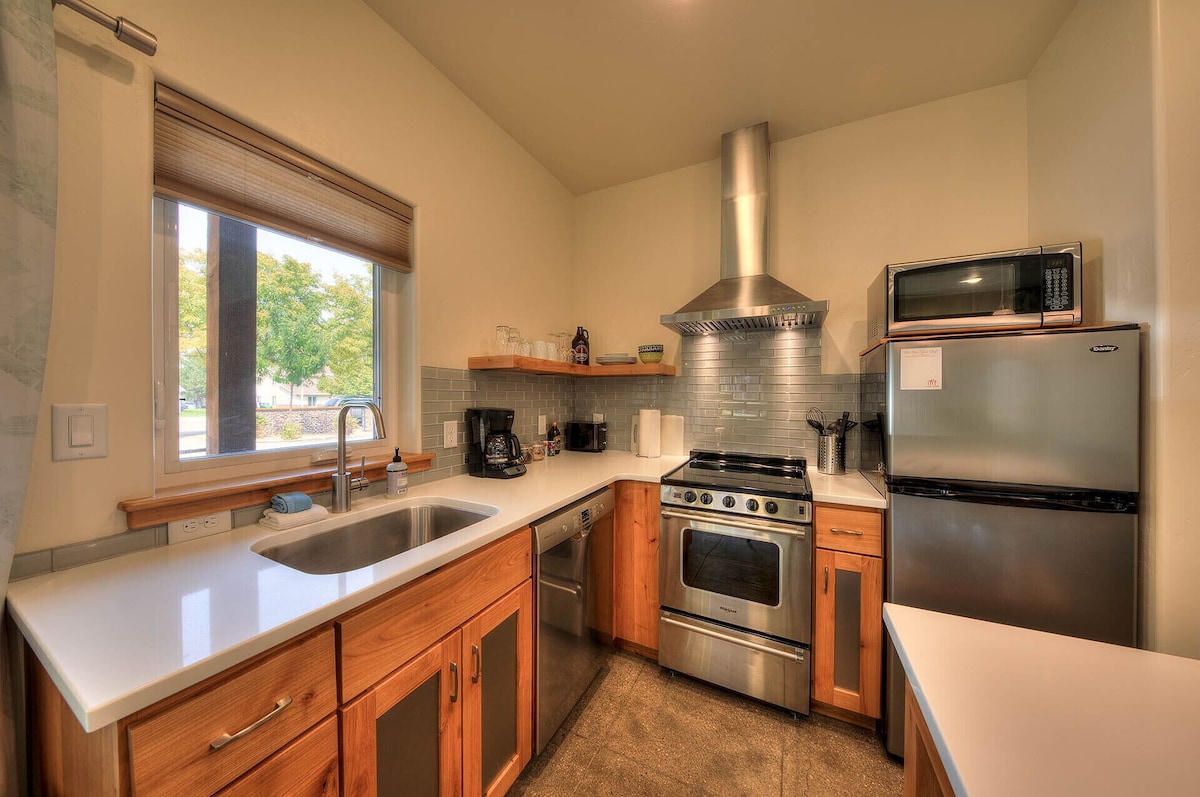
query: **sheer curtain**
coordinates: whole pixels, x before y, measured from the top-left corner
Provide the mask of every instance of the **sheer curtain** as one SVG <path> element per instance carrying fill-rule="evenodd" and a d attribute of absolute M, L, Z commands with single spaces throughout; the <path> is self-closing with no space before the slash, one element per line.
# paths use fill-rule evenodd
<path fill-rule="evenodd" d="M 57 114 L 56 61 L 51 0 L 0 0 L 0 598 L 6 591 L 22 513 L 40 401 L 50 319 L 54 262 L 57 172 Z M 7 652 L 0 650 L 0 794 L 17 794 L 12 694 Z"/>

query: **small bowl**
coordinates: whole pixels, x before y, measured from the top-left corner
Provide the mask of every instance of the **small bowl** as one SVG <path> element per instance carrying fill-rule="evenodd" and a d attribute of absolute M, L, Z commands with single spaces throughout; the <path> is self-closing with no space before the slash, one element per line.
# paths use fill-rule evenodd
<path fill-rule="evenodd" d="M 648 364 L 661 362 L 663 358 L 663 344 L 647 344 L 638 346 L 638 356 L 642 363 Z"/>

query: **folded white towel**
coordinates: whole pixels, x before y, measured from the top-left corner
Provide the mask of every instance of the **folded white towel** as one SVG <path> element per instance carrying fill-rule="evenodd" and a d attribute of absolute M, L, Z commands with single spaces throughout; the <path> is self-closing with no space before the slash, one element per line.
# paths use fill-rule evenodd
<path fill-rule="evenodd" d="M 313 505 L 310 509 L 289 513 L 280 513 L 272 509 L 266 510 L 263 517 L 257 522 L 265 527 L 274 530 L 283 530 L 318 521 L 327 517 L 329 513 L 325 507 L 320 505 Z"/>

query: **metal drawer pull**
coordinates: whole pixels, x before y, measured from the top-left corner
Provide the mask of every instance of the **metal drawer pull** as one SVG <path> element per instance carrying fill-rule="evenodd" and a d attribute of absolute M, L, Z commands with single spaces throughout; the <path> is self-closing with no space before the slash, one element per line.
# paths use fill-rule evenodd
<path fill-rule="evenodd" d="M 864 536 L 864 532 L 860 530 L 849 530 L 832 527 L 830 529 L 831 533 L 858 536 Z"/>
<path fill-rule="evenodd" d="M 274 708 L 267 714 L 242 730 L 234 734 L 224 734 L 211 742 L 209 747 L 213 750 L 219 750 L 233 742 L 249 734 L 278 715 L 285 709 L 292 704 L 293 700 L 290 695 L 276 702 Z"/>
<path fill-rule="evenodd" d="M 690 632 L 706 636 L 740 647 L 746 648 L 777 657 L 784 658 L 793 658 L 799 661 L 803 661 L 803 654 L 798 650 L 783 651 L 750 641 L 727 635 L 711 629 L 681 622 L 667 617 L 660 617 L 661 623 L 677 627 Z"/>
<path fill-rule="evenodd" d="M 481 655 L 479 646 L 475 645 L 472 645 L 472 652 L 474 663 L 474 672 L 472 678 L 472 683 L 478 683 L 482 674 Z"/>
<path fill-rule="evenodd" d="M 451 662 L 449 666 L 452 676 L 452 690 L 450 698 L 451 703 L 457 703 L 459 687 L 458 667 L 455 662 Z"/>

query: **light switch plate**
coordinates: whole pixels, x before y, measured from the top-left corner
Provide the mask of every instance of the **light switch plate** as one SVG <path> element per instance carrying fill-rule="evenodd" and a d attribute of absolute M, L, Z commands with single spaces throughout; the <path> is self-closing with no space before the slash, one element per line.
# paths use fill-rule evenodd
<path fill-rule="evenodd" d="M 604 422 L 604 413 L 593 413 L 593 422 L 598 423 Z"/>
<path fill-rule="evenodd" d="M 537 434 L 542 435 L 547 434 L 548 428 L 546 415 L 537 415 Z"/>
<path fill-rule="evenodd" d="M 444 421 L 444 448 L 449 449 L 458 447 L 458 430 L 456 421 Z"/>
<path fill-rule="evenodd" d="M 54 404 L 52 408 L 52 460 L 59 461 L 106 457 L 108 444 L 107 427 L 107 404 Z"/>

